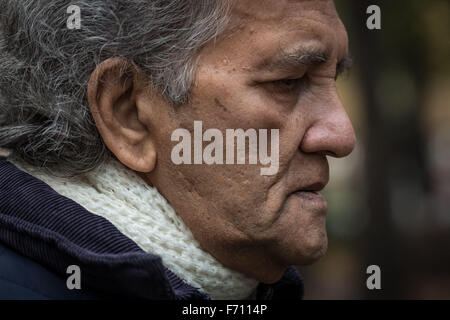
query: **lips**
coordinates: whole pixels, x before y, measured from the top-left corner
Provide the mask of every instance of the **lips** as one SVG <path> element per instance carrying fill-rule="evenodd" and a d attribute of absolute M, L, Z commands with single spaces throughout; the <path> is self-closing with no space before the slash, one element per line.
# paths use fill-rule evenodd
<path fill-rule="evenodd" d="M 292 193 L 304 192 L 308 193 L 307 192 L 311 193 L 318 194 L 318 192 L 322 191 L 326 185 L 326 182 L 318 181 L 311 184 L 304 186 L 296 188 Z"/>
<path fill-rule="evenodd" d="M 292 191 L 292 195 L 299 197 L 303 199 L 313 201 L 324 202 L 325 200 L 324 198 L 319 192 L 324 189 L 326 183 L 325 183 L 321 181 L 318 181 L 304 187 L 299 188 L 293 192 Z"/>
<path fill-rule="evenodd" d="M 322 195 L 315 191 L 296 191 L 298 192 L 294 192 L 292 195 L 308 200 L 323 201 L 325 200 Z"/>

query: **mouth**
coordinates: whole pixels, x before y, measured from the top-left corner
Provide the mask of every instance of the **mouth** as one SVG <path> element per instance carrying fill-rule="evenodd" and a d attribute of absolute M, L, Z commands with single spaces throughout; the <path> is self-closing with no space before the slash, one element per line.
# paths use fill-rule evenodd
<path fill-rule="evenodd" d="M 303 199 L 312 201 L 316 201 L 325 202 L 325 199 L 319 192 L 315 191 L 305 191 L 302 190 L 292 193 L 292 195 L 303 198 Z"/>
<path fill-rule="evenodd" d="M 327 201 L 325 199 L 320 193 L 324 188 L 326 184 L 321 182 L 318 182 L 297 190 L 292 193 L 292 195 L 302 198 L 302 199 L 316 202 L 320 202 L 322 203 Z"/>

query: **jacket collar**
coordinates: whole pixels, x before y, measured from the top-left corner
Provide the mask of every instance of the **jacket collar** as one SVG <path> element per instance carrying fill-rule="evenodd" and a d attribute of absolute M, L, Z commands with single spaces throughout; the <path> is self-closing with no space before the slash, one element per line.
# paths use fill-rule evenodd
<path fill-rule="evenodd" d="M 66 270 L 69 265 L 78 265 L 83 273 L 83 283 L 106 294 L 151 299 L 209 299 L 209 297 L 186 283 L 163 265 L 160 256 L 146 253 L 107 220 L 90 212 L 74 201 L 59 194 L 42 181 L 22 171 L 5 159 L 0 159 L 0 240 L 19 252 L 61 275 L 66 275 Z M 303 295 L 303 282 L 295 268 L 290 267 L 280 281 L 272 285 L 260 284 L 255 294 L 255 299 L 300 299 Z"/>

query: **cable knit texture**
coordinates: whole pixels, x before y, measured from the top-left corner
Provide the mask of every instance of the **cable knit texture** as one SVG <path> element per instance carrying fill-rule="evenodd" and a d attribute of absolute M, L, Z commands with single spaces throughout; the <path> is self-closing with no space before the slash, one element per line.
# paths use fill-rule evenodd
<path fill-rule="evenodd" d="M 104 217 L 117 227 L 120 231 L 139 245 L 144 251 L 161 256 L 164 265 L 189 284 L 208 294 L 213 299 L 244 299 L 250 296 L 256 289 L 258 282 L 224 266 L 208 253 L 203 251 L 191 232 L 162 195 L 155 188 L 148 185 L 140 176 L 113 158 L 93 171 L 69 179 L 53 176 L 36 167 L 27 164 L 12 155 L 7 159 L 20 169 L 49 184 L 54 190 L 78 203 L 93 213 Z"/>

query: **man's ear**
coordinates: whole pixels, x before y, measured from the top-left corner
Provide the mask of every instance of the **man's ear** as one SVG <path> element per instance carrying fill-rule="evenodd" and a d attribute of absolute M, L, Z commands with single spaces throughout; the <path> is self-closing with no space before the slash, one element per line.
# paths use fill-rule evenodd
<path fill-rule="evenodd" d="M 143 113 L 144 106 L 138 104 L 146 99 L 139 99 L 140 95 L 146 94 L 146 80 L 136 66 L 125 59 L 119 58 L 110 58 L 99 64 L 91 75 L 87 88 L 88 101 L 94 120 L 106 146 L 123 164 L 137 172 L 151 172 L 156 166 L 156 144 L 152 137 L 148 124 Z"/>

